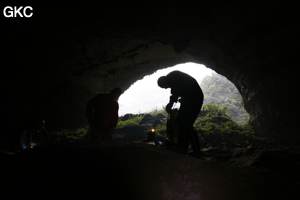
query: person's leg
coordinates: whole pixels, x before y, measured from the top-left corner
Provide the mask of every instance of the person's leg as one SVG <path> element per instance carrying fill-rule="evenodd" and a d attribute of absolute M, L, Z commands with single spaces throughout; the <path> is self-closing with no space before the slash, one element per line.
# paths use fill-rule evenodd
<path fill-rule="evenodd" d="M 185 152 L 187 152 L 189 147 L 190 142 L 191 144 L 192 150 L 195 152 L 199 152 L 200 150 L 200 145 L 199 141 L 198 134 L 194 128 L 190 126 L 182 126 L 181 125 L 180 130 L 183 130 L 180 133 L 181 137 L 180 140 L 181 144 L 180 142 L 181 149 Z"/>
<path fill-rule="evenodd" d="M 193 124 L 190 113 L 192 112 L 192 108 L 189 105 L 189 104 L 182 103 L 179 112 L 177 122 L 179 129 L 179 144 L 180 148 L 183 153 L 187 153 L 189 146 L 190 140 L 192 124 Z"/>
<path fill-rule="evenodd" d="M 108 130 L 101 125 L 97 124 L 98 125 L 94 125 L 90 126 L 90 144 L 98 144 L 104 142 L 111 142 L 112 140 L 112 135 Z"/>
<path fill-rule="evenodd" d="M 190 130 L 189 127 L 184 124 L 185 123 L 180 123 L 178 127 L 179 127 L 179 146 L 180 150 L 184 153 L 187 153 L 189 145 L 189 134 Z"/>
<path fill-rule="evenodd" d="M 192 147 L 193 151 L 200 151 L 200 145 L 198 135 L 193 126 L 194 123 L 197 118 L 201 108 L 202 104 L 199 104 L 199 101 L 192 101 L 188 102 L 183 102 L 180 108 L 178 120 L 178 124 L 180 125 L 180 131 L 182 143 L 182 147 L 187 150 L 188 150 L 189 143 L 191 142 Z"/>
<path fill-rule="evenodd" d="M 99 127 L 93 124 L 90 126 L 89 144 L 97 144 L 98 139 L 99 135 Z"/>
<path fill-rule="evenodd" d="M 113 133 L 112 132 L 107 130 L 103 130 L 101 133 L 101 141 L 99 142 L 112 142 L 112 135 Z"/>

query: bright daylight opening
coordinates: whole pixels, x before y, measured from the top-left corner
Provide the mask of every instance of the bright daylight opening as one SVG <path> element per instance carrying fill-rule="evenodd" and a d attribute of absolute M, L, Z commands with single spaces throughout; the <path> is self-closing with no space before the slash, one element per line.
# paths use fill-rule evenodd
<path fill-rule="evenodd" d="M 197 80 L 204 93 L 204 102 L 203 106 L 207 104 L 222 104 L 230 109 L 236 109 L 237 104 L 241 105 L 239 111 L 234 110 L 235 113 L 245 119 L 247 112 L 243 109 L 240 95 L 233 83 L 232 83 L 224 77 L 218 74 L 214 71 L 201 64 L 191 63 L 183 63 L 185 64 L 180 64 L 167 68 L 159 70 L 152 74 L 145 77 L 141 80 L 136 81 L 133 85 L 120 96 L 119 101 L 119 115 L 123 116 L 126 114 L 138 114 L 151 112 L 151 111 L 164 109 L 169 100 L 170 94 L 170 89 L 163 89 L 158 86 L 157 83 L 158 78 L 166 75 L 172 71 L 178 70 L 188 74 Z M 227 96 L 229 87 L 233 93 L 230 98 Z M 246 119 L 234 120 L 237 121 L 243 122 Z"/>

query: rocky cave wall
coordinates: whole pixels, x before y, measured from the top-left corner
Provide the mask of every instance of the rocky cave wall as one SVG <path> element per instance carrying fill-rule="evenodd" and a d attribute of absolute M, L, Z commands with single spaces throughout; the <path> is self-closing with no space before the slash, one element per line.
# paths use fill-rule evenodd
<path fill-rule="evenodd" d="M 295 108 L 296 102 L 296 74 L 298 65 L 297 54 L 298 34 L 296 16 L 292 5 L 276 3 L 272 1 L 262 1 L 258 4 L 250 3 L 246 1 L 228 2 L 215 0 L 192 3 L 156 3 L 148 1 L 130 6 L 129 2 L 120 1 L 106 2 L 98 6 L 87 4 L 74 4 L 59 8 L 54 5 L 46 8 L 37 4 L 34 18 L 4 21 L 6 30 L 2 43 L 6 53 L 3 57 L 5 64 L 1 82 L 4 103 L 3 112 L 8 118 L 7 127 L 12 121 L 39 115 L 45 117 L 49 129 L 74 128 L 88 125 L 84 116 L 85 103 L 97 92 L 108 92 L 111 88 L 118 86 L 125 90 L 133 83 L 156 70 L 186 62 L 195 62 L 206 66 L 225 76 L 234 83 L 242 95 L 246 109 L 252 117 L 256 133 L 298 145 L 297 123 L 298 115 Z"/>

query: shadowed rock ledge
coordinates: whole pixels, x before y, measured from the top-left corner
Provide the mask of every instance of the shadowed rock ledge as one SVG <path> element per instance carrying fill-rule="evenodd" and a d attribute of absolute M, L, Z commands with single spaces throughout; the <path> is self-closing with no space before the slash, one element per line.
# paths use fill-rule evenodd
<path fill-rule="evenodd" d="M 6 184 L 1 186 L 1 198 L 8 194 L 11 199 L 81 199 L 122 199 L 169 200 L 173 199 L 206 200 L 250 200 L 299 199 L 299 180 L 294 181 L 271 170 L 247 166 L 233 166 L 222 162 L 210 161 L 176 153 L 158 146 L 139 144 L 104 144 L 92 147 L 82 146 L 63 146 L 57 145 L 27 150 L 15 155 L 1 155 L 2 159 L 1 182 Z"/>

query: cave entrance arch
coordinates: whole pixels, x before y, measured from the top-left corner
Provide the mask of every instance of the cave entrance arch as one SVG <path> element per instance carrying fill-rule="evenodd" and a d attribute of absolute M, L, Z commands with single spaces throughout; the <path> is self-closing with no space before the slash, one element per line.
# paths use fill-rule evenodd
<path fill-rule="evenodd" d="M 170 94 L 170 89 L 163 89 L 157 86 L 157 79 L 161 76 L 167 75 L 170 71 L 178 70 L 186 73 L 190 75 L 195 78 L 203 90 L 204 94 L 204 105 L 209 104 L 220 104 L 226 106 L 232 114 L 233 120 L 239 123 L 245 123 L 247 118 L 248 114 L 242 106 L 241 102 L 236 102 L 241 100 L 241 96 L 239 92 L 233 83 L 223 76 L 217 73 L 213 70 L 208 68 L 204 65 L 190 62 L 179 64 L 169 67 L 158 70 L 152 74 L 144 76 L 141 80 L 138 80 L 129 87 L 123 94 L 119 99 L 119 115 L 123 116 L 127 114 L 135 114 L 148 113 L 154 111 L 163 109 L 166 104 L 168 103 Z M 221 83 L 216 83 L 213 87 L 217 86 L 219 90 L 218 92 L 221 93 L 220 88 L 224 87 L 218 84 L 226 84 L 226 87 L 230 87 L 231 92 L 227 91 L 229 88 L 224 88 L 224 92 L 230 93 L 229 95 L 223 98 L 222 95 L 214 94 L 217 92 L 210 93 L 207 86 L 211 81 L 202 86 L 202 80 L 207 77 L 214 75 L 214 80 L 221 81 Z M 230 94 L 235 102 L 240 107 L 236 110 L 236 105 L 231 105 L 232 100 L 227 98 Z M 237 115 L 242 114 L 242 117 Z M 179 107 L 180 103 L 176 105 Z"/>

